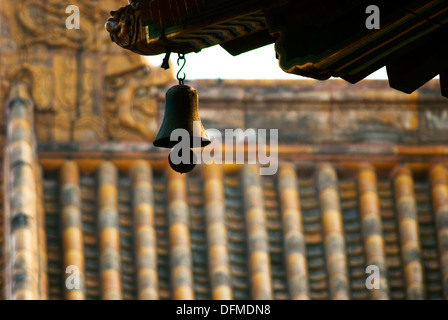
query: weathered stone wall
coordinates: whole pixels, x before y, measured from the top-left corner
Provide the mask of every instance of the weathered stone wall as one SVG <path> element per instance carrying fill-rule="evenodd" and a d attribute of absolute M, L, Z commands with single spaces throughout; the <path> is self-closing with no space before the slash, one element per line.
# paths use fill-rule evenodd
<path fill-rule="evenodd" d="M 10 85 L 19 80 L 27 84 L 35 105 L 35 125 L 38 141 L 66 142 L 73 141 L 83 142 L 117 140 L 123 141 L 143 141 L 152 139 L 157 128 L 155 117 L 157 111 L 154 96 L 154 87 L 172 80 L 172 74 L 159 68 L 150 68 L 139 55 L 124 50 L 113 43 L 104 27 L 104 23 L 111 9 L 125 5 L 127 1 L 117 0 L 100 1 L 96 0 L 75 1 L 80 11 L 80 29 L 67 29 L 66 21 L 70 14 L 66 13 L 66 4 L 53 0 L 44 1 L 34 0 L 4 0 L 0 7 L 0 75 L 2 92 L 7 92 Z M 5 97 L 1 96 L 3 102 Z"/>
<path fill-rule="evenodd" d="M 220 82 L 212 81 L 191 81 L 187 83 L 198 90 L 200 115 L 205 128 L 248 128 L 279 129 L 279 139 L 284 144 L 325 144 L 338 145 L 358 143 L 405 144 L 422 145 L 448 143 L 448 101 L 439 94 L 438 80 L 433 80 L 414 93 L 410 95 L 391 89 L 385 80 L 367 80 L 355 85 L 339 80 L 321 82 L 315 81 L 289 81 L 225 80 Z"/>

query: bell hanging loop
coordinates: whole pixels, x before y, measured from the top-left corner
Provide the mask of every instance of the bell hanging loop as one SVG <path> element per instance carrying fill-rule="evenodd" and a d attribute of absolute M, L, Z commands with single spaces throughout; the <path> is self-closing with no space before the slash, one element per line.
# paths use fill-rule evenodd
<path fill-rule="evenodd" d="M 178 70 L 177 77 L 178 82 L 179 80 L 179 85 L 183 85 L 186 78 L 186 76 L 185 72 L 183 72 L 183 76 L 181 78 L 180 75 L 181 72 L 185 66 L 186 62 L 186 59 L 184 53 L 179 53 L 178 56 L 177 65 L 180 66 L 180 61 L 183 61 L 182 64 L 181 68 Z"/>

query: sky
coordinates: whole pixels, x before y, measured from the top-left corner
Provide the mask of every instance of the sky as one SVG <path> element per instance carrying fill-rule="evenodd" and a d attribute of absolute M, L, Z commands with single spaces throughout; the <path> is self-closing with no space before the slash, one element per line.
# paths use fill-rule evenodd
<path fill-rule="evenodd" d="M 274 43 L 236 56 L 231 55 L 218 45 L 204 49 L 198 53 L 190 53 L 185 55 L 186 59 L 186 64 L 183 71 L 185 71 L 187 80 L 204 79 L 308 79 L 282 71 L 275 56 Z M 387 79 L 386 69 L 383 68 L 368 76 L 366 79 Z M 147 57 L 150 64 L 154 66 L 160 66 L 165 55 L 160 55 Z M 170 64 L 176 74 L 178 70 L 177 63 L 177 54 L 172 54 Z"/>

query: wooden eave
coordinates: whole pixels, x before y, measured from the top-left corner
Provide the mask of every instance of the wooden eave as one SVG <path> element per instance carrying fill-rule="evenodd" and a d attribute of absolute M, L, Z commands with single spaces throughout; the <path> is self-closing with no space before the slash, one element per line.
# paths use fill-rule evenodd
<path fill-rule="evenodd" d="M 321 80 L 332 77 L 340 77 L 354 84 L 382 67 L 387 66 L 391 87 L 409 94 L 437 75 L 441 78 L 442 95 L 446 96 L 446 81 L 448 45 L 447 38 L 448 0 L 385 1 L 347 0 L 262 1 L 206 0 L 183 1 L 177 0 L 134 0 L 130 5 L 134 6 L 138 19 L 137 33 L 131 37 L 134 41 L 119 44 L 126 48 L 143 55 L 153 55 L 170 52 L 194 53 L 218 44 L 232 54 L 236 55 L 274 42 L 280 68 L 286 72 Z M 368 15 L 365 8 L 370 5 L 377 5 L 380 9 L 381 28 L 368 30 L 365 24 Z"/>

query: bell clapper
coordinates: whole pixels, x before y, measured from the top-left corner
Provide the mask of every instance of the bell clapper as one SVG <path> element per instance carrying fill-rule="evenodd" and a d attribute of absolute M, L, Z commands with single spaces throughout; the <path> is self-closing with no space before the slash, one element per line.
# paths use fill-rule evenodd
<path fill-rule="evenodd" d="M 191 171 L 195 168 L 197 160 L 197 158 L 194 152 L 190 148 L 189 153 L 189 163 L 184 163 L 182 162 L 178 164 L 174 164 L 171 158 L 172 155 L 174 151 L 172 149 L 170 152 L 168 159 L 170 166 L 173 170 L 182 174 L 187 173 Z M 178 156 L 182 157 L 182 154 Z"/>

